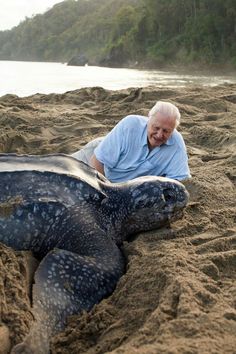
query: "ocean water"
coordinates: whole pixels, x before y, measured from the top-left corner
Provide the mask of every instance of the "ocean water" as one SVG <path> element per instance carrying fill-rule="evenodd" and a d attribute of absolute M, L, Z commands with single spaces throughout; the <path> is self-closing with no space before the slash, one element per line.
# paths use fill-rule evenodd
<path fill-rule="evenodd" d="M 142 70 L 119 68 L 111 68 L 91 66 L 69 66 L 61 63 L 10 61 L 0 61 L 0 96 L 7 94 L 15 94 L 21 97 L 31 95 L 37 93 L 61 93 L 85 87 L 99 86 L 106 89 L 115 90 L 131 87 L 144 87 L 149 85 L 179 87 L 196 84 L 203 85 L 208 85 L 212 86 L 224 83 L 236 83 L 236 78 L 230 75 L 226 76 L 182 75 L 175 72 L 153 70 Z"/>

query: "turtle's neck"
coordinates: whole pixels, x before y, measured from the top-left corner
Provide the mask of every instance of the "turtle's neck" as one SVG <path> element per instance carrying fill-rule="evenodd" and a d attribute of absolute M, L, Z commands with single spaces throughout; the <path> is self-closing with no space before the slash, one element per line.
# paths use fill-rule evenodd
<path fill-rule="evenodd" d="M 109 192 L 109 198 L 105 199 L 104 200 L 99 211 L 99 223 L 104 230 L 107 234 L 107 236 L 112 238 L 117 245 L 123 244 L 121 243 L 126 240 L 129 232 L 128 228 L 126 227 L 127 223 L 126 222 L 128 215 L 128 209 L 127 207 L 128 203 L 126 194 L 121 191 L 118 192 L 114 190 L 115 191 Z"/>

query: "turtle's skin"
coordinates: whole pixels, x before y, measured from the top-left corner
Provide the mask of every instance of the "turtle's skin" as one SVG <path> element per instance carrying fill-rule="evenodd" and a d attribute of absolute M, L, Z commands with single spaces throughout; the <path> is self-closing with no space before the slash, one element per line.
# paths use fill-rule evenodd
<path fill-rule="evenodd" d="M 35 275 L 35 283 L 33 289 L 33 310 L 35 321 L 25 341 L 13 348 L 12 353 L 49 353 L 49 340 L 52 335 L 63 329 L 68 315 L 77 314 L 84 310 L 88 311 L 97 303 L 112 293 L 119 279 L 125 273 L 125 261 L 120 248 L 123 241 L 128 239 L 129 235 L 142 231 L 158 228 L 167 223 L 182 216 L 182 211 L 188 201 L 188 194 L 185 188 L 180 182 L 162 177 L 149 176 L 141 177 L 128 182 L 113 184 L 96 171 L 85 164 L 67 155 L 57 154 L 40 156 L 7 154 L 0 154 L 0 242 L 17 250 L 31 250 L 41 261 Z"/>

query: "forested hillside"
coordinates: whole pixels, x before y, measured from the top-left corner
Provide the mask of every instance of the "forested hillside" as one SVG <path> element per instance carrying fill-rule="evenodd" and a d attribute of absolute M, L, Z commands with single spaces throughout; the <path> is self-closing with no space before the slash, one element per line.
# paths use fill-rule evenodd
<path fill-rule="evenodd" d="M 76 0 L 66 0 L 56 5 L 44 14 L 28 18 L 12 30 L 0 32 L 0 59 L 11 60 L 57 61 L 67 62 L 73 57 L 81 57 L 90 64 L 114 66 L 132 66 L 137 64 L 155 67 L 168 64 L 177 64 L 186 65 L 195 63 L 200 65 L 219 64 L 226 64 L 236 68 L 236 0 Z"/>

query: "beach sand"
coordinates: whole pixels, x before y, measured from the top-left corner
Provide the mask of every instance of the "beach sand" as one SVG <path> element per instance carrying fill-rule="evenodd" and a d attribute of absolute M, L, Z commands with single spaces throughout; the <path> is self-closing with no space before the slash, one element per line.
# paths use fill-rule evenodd
<path fill-rule="evenodd" d="M 171 353 L 236 353 L 236 228 L 235 224 L 236 206 L 236 85 L 225 84 L 217 87 L 161 88 L 156 87 L 134 88 L 118 91 L 108 91 L 98 87 L 77 90 L 63 94 L 37 94 L 23 99 L 10 94 L 0 98 L 0 152 L 43 154 L 55 152 L 73 153 L 93 138 L 104 135 L 125 115 L 135 113 L 147 115 L 148 111 L 158 99 L 169 100 L 179 107 L 182 117 L 180 128 L 187 146 L 192 178 L 184 183 L 190 193 L 190 200 L 183 219 L 159 230 L 139 234 L 130 242 L 125 243 L 123 248 L 127 259 L 127 272 L 120 280 L 113 294 L 94 307 L 90 313 L 70 317 L 65 331 L 52 338 L 52 354 L 81 353 L 97 354 L 104 353 L 126 354 L 140 353 L 144 354 Z M 0 354 L 7 353 L 8 349 L 22 339 L 29 329 L 33 319 L 30 309 L 30 291 L 33 273 L 37 263 L 29 252 L 15 252 L 1 244 L 0 252 Z"/>

